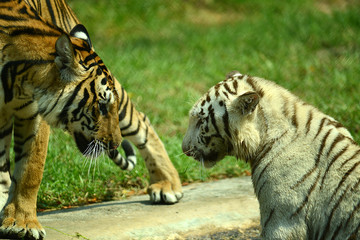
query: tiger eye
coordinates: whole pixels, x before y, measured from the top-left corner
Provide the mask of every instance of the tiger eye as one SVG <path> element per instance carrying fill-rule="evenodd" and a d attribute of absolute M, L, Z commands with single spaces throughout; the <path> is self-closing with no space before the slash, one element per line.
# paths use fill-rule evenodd
<path fill-rule="evenodd" d="M 107 81 L 107 78 L 106 77 L 102 79 L 101 82 L 102 85 L 106 85 Z"/>

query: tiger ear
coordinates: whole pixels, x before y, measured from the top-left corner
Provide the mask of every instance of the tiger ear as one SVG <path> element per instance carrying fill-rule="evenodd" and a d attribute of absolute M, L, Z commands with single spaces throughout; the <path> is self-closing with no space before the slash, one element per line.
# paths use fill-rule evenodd
<path fill-rule="evenodd" d="M 70 32 L 70 36 L 78 38 L 86 41 L 91 49 L 92 47 L 92 45 L 89 34 L 88 34 L 87 30 L 84 25 L 80 24 L 77 24 Z"/>
<path fill-rule="evenodd" d="M 239 71 L 235 70 L 230 72 L 226 75 L 226 79 L 233 78 L 233 77 L 242 76 L 242 75 Z"/>
<path fill-rule="evenodd" d="M 231 110 L 238 112 L 241 111 L 239 112 L 243 115 L 247 115 L 253 112 L 258 104 L 260 99 L 260 96 L 255 92 L 247 92 L 237 97 L 231 104 Z"/>
<path fill-rule="evenodd" d="M 68 35 L 64 34 L 62 34 L 58 39 L 56 42 L 55 47 L 57 56 L 55 58 L 55 63 L 60 72 L 63 79 L 70 81 L 73 68 L 75 68 L 74 63 L 74 53 L 72 44 Z"/>

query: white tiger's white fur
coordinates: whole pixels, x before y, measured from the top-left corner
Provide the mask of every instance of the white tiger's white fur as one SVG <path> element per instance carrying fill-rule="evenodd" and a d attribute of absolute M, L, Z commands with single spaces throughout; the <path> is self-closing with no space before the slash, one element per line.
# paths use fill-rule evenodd
<path fill-rule="evenodd" d="M 360 239 L 360 148 L 353 140 L 350 134 L 341 124 L 312 106 L 305 103 L 288 91 L 272 82 L 259 78 L 243 75 L 238 72 L 232 72 L 226 79 L 210 89 L 191 109 L 188 129 L 183 141 L 183 152 L 203 162 L 208 166 L 212 166 L 226 155 L 232 155 L 250 162 L 254 189 L 260 204 L 262 235 L 265 239 Z"/>

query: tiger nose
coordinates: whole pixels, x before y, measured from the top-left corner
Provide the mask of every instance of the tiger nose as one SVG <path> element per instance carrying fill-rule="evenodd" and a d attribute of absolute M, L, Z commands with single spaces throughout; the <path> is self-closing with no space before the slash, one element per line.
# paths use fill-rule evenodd
<path fill-rule="evenodd" d="M 189 147 L 185 142 L 184 140 L 182 143 L 182 150 L 185 155 L 190 156 L 191 156 L 189 149 Z"/>
<path fill-rule="evenodd" d="M 119 145 L 120 144 L 118 144 L 111 140 L 108 145 L 109 145 L 109 149 L 117 149 Z"/>

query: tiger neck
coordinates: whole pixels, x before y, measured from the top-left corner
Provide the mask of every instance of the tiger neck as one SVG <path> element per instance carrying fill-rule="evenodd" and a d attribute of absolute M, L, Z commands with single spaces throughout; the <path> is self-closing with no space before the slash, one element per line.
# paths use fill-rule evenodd
<path fill-rule="evenodd" d="M 45 119 L 49 124 L 54 126 L 58 124 L 54 121 L 55 117 L 50 111 L 61 111 L 60 99 L 68 95 L 66 93 L 71 91 L 71 86 L 66 86 L 59 81 L 59 71 L 54 62 L 54 56 L 48 53 L 49 58 L 46 59 L 35 56 L 28 57 L 25 53 L 22 57 L 18 56 L 17 58 L 8 61 L 2 66 L 1 73 L 1 79 L 4 95 L 4 103 L 15 110 L 20 106 L 27 105 L 30 101 L 35 103 L 22 111 L 38 112 L 41 115 L 46 114 Z"/>
<path fill-rule="evenodd" d="M 288 141 L 288 137 L 294 135 L 297 130 L 293 123 L 292 119 L 284 114 L 283 106 L 279 103 L 277 98 L 269 97 L 265 94 L 259 104 L 256 111 L 256 115 L 254 124 L 260 140 L 255 151 L 252 152 L 247 159 L 250 163 L 253 171 L 262 159 L 267 156 L 270 151 L 276 149 L 277 147 L 281 147 L 281 141 Z M 285 96 L 291 98 L 295 98 L 291 95 L 288 95 L 288 92 L 284 92 Z"/>

